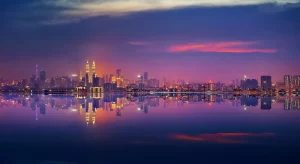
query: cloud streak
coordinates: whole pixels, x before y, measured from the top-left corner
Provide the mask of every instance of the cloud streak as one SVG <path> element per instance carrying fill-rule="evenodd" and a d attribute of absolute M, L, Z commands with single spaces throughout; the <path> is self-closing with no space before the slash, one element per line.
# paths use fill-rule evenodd
<path fill-rule="evenodd" d="M 73 21 L 76 17 L 80 20 L 86 18 L 96 16 L 118 16 L 123 15 L 134 12 L 138 12 L 154 10 L 165 10 L 177 8 L 191 7 L 195 6 L 204 7 L 234 6 L 243 5 L 258 5 L 268 3 L 276 4 L 280 6 L 287 4 L 296 4 L 300 2 L 296 0 L 245 0 L 241 1 L 231 0 L 172 0 L 83 0 L 43 0 L 38 3 L 42 6 L 48 6 L 53 7 L 64 8 L 56 16 L 66 19 L 71 17 Z M 56 23 L 51 22 L 52 25 Z M 66 22 L 65 20 L 60 22 Z"/>
<path fill-rule="evenodd" d="M 219 42 L 217 43 L 205 43 L 193 44 L 189 44 L 177 45 L 169 47 L 168 52 L 176 53 L 181 52 L 209 52 L 228 53 L 255 53 L 253 52 L 262 53 L 275 53 L 278 51 L 275 49 L 265 49 L 255 48 L 251 48 L 249 47 L 258 43 L 256 42 Z"/>
<path fill-rule="evenodd" d="M 139 46 L 151 44 L 149 42 L 137 41 L 132 41 L 127 43 L 131 44 L 129 45 Z"/>

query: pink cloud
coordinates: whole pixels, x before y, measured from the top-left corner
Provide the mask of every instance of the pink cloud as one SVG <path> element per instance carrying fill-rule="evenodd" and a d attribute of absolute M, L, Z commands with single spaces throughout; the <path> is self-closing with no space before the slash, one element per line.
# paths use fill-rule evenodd
<path fill-rule="evenodd" d="M 251 53 L 255 52 L 264 53 L 275 53 L 278 51 L 275 49 L 268 49 L 252 48 L 248 47 L 257 44 L 257 42 L 219 42 L 217 43 L 209 43 L 195 44 L 191 44 L 177 45 L 169 47 L 168 52 L 189 52 L 187 51 L 196 52 L 207 52 L 232 53 Z"/>
<path fill-rule="evenodd" d="M 179 134 L 171 135 L 171 138 L 177 140 L 195 141 L 202 142 L 210 142 L 219 143 L 234 144 L 238 144 L 247 142 L 246 138 L 244 137 L 266 137 L 273 136 L 276 134 L 272 133 L 217 133 L 213 134 L 207 134 L 193 135 Z"/>
<path fill-rule="evenodd" d="M 136 41 L 127 42 L 130 44 L 133 45 L 147 45 L 151 43 L 148 42 Z"/>

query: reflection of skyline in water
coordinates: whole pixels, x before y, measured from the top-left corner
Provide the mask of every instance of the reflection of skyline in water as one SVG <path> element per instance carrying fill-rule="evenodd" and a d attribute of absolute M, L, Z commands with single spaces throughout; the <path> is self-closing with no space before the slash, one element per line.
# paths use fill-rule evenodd
<path fill-rule="evenodd" d="M 122 116 L 123 110 L 130 106 L 146 114 L 151 112 L 151 108 L 161 107 L 166 108 L 171 104 L 175 105 L 179 108 L 183 107 L 187 104 L 206 104 L 210 106 L 213 104 L 230 104 L 234 108 L 240 108 L 245 110 L 249 107 L 258 107 L 262 110 L 272 110 L 272 104 L 283 104 L 282 110 L 300 110 L 300 97 L 292 95 L 288 96 L 251 96 L 249 95 L 235 96 L 231 94 L 227 95 L 206 95 L 202 94 L 186 95 L 177 94 L 161 95 L 149 95 L 139 96 L 116 94 L 93 94 L 88 96 L 56 95 L 51 95 L 47 96 L 43 95 L 26 95 L 9 94 L 4 95 L 0 95 L 0 108 L 13 106 L 30 107 L 32 111 L 34 111 L 38 121 L 39 115 L 47 115 L 47 110 L 52 109 L 57 110 L 61 110 L 79 113 L 81 115 L 85 115 L 86 124 L 95 124 L 97 110 L 115 112 L 115 116 Z"/>

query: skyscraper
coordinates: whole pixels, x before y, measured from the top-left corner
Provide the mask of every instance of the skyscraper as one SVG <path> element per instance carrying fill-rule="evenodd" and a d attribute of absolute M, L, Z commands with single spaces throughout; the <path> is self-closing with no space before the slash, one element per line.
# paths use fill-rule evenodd
<path fill-rule="evenodd" d="M 116 78 L 121 78 L 122 76 L 122 70 L 121 69 L 117 69 L 116 72 Z"/>
<path fill-rule="evenodd" d="M 88 86 L 89 82 L 89 78 L 90 66 L 88 61 L 87 60 L 86 67 L 86 71 L 85 82 L 85 86 Z"/>
<path fill-rule="evenodd" d="M 33 87 L 34 87 L 36 79 L 36 75 L 32 75 L 30 79 L 30 86 Z"/>
<path fill-rule="evenodd" d="M 92 81 L 93 87 L 98 87 L 99 86 L 100 78 L 96 76 L 98 75 L 94 74 L 93 75 L 93 80 Z"/>
<path fill-rule="evenodd" d="M 299 89 L 300 87 L 300 75 L 295 75 L 293 78 L 293 84 L 295 88 Z"/>
<path fill-rule="evenodd" d="M 148 72 L 144 72 L 144 81 L 147 82 L 148 80 Z"/>
<path fill-rule="evenodd" d="M 40 81 L 44 83 L 46 80 L 46 72 L 42 70 L 40 72 Z"/>
<path fill-rule="evenodd" d="M 92 72 L 93 74 L 96 73 L 96 66 L 95 61 L 93 61 L 92 66 Z"/>
<path fill-rule="evenodd" d="M 91 83 L 92 81 L 92 86 L 95 87 L 99 85 L 99 78 L 97 78 L 96 71 L 96 66 L 95 61 L 93 61 L 92 66 L 92 78 Z"/>
<path fill-rule="evenodd" d="M 137 82 L 138 84 L 143 82 L 143 78 L 142 80 L 143 76 L 139 75 L 137 77 Z"/>
<path fill-rule="evenodd" d="M 271 90 L 272 89 L 272 85 L 271 76 L 261 76 L 261 89 L 264 90 Z"/>
<path fill-rule="evenodd" d="M 284 77 L 284 81 L 286 88 L 292 88 L 292 80 L 293 82 L 292 78 L 294 78 L 290 75 L 285 75 Z"/>
<path fill-rule="evenodd" d="M 116 81 L 115 78 L 113 74 L 110 74 L 109 77 L 109 83 L 112 83 L 114 81 L 115 82 Z"/>

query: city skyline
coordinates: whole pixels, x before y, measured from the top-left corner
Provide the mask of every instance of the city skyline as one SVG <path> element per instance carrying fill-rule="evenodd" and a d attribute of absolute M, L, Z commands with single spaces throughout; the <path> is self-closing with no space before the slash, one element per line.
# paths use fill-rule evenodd
<path fill-rule="evenodd" d="M 175 80 L 179 77 L 186 80 L 195 81 L 220 80 L 228 82 L 240 77 L 245 74 L 252 78 L 260 78 L 260 75 L 271 75 L 273 81 L 281 81 L 283 75 L 289 74 L 294 75 L 299 74 L 300 67 L 298 63 L 300 59 L 298 41 L 300 40 L 299 23 L 298 19 L 300 15 L 298 1 L 257 1 L 237 3 L 230 0 L 218 1 L 212 1 L 208 4 L 191 1 L 183 3 L 178 0 L 172 4 L 166 1 L 148 3 L 144 1 L 121 2 L 112 0 L 109 5 L 124 5 L 130 8 L 134 6 L 135 10 L 127 10 L 126 7 L 117 9 L 113 7 L 112 11 L 100 12 L 107 3 L 103 4 L 102 1 L 79 2 L 55 0 L 51 3 L 38 3 L 34 0 L 30 0 L 25 3 L 19 0 L 5 2 L 0 8 L 3 13 L 0 18 L 0 33 L 1 37 L 0 52 L 0 78 L 21 79 L 25 75 L 30 76 L 35 69 L 35 63 L 45 70 L 49 76 L 79 74 L 78 70 L 83 69 L 82 62 L 88 60 L 98 63 L 97 72 L 104 73 L 115 73 L 115 69 L 122 68 L 124 76 L 134 79 L 137 74 L 146 71 L 151 72 L 150 76 Z M 75 5 L 83 7 L 75 11 L 66 9 Z M 88 6 L 96 6 L 91 10 L 87 10 Z M 23 16 L 12 13 L 19 11 Z M 70 15 L 64 15 L 69 12 L 73 13 Z"/>
<path fill-rule="evenodd" d="M 184 79 L 181 77 L 174 77 L 170 79 L 169 79 L 165 77 L 169 77 L 167 75 L 163 75 L 160 77 L 155 77 L 155 73 L 151 72 L 149 78 L 148 75 L 149 71 L 140 71 L 136 73 L 134 72 L 129 73 L 125 71 L 122 68 L 116 67 L 116 69 L 109 72 L 105 72 L 99 73 L 94 60 L 85 60 L 87 61 L 84 66 L 81 67 L 82 69 L 73 72 L 68 74 L 61 73 L 53 76 L 49 76 L 49 72 L 44 69 L 39 69 L 39 65 L 37 64 L 33 65 L 35 66 L 34 72 L 33 72 L 27 76 L 26 75 L 19 78 L 12 78 L 0 77 L 0 78 L 5 79 L 11 82 L 15 80 L 29 79 L 30 76 L 35 75 L 36 78 L 41 77 L 39 76 L 46 76 L 46 75 L 40 75 L 41 73 L 44 74 L 47 72 L 47 78 L 43 77 L 43 81 L 52 79 L 50 78 L 49 77 L 61 77 L 66 76 L 70 77 L 74 76 L 78 77 L 82 76 L 82 77 L 86 76 L 86 73 L 90 74 L 89 75 L 89 82 L 92 83 L 92 78 L 94 74 L 98 77 L 102 77 L 108 75 L 112 75 L 117 78 L 118 76 L 118 71 L 120 71 L 122 77 L 126 77 L 128 80 L 135 81 L 139 79 L 139 76 L 143 78 L 146 72 L 147 76 L 147 80 L 152 79 L 166 80 L 166 78 L 168 82 L 176 81 L 176 83 L 181 80 L 182 80 L 187 83 L 192 82 L 200 83 L 211 82 L 221 82 L 227 84 L 240 82 L 240 80 L 245 78 L 250 79 L 254 79 L 261 83 L 262 79 L 260 78 L 265 77 L 270 77 L 274 78 L 272 75 L 268 74 L 263 74 L 255 76 L 249 76 L 245 74 L 242 74 L 231 79 L 225 81 L 224 79 L 218 79 L 212 75 L 212 78 L 201 81 L 196 79 L 197 80 Z M 277 80 L 271 80 L 272 84 L 276 83 L 277 82 L 284 82 L 286 81 L 285 76 L 290 76 L 291 77 L 290 82 L 293 83 L 298 83 L 292 80 L 295 79 L 293 78 L 300 76 L 300 73 L 296 74 L 286 73 L 279 76 L 281 77 Z M 198 79 L 203 79 L 205 78 L 199 76 Z M 123 76 L 123 74 L 127 75 L 130 74 L 130 76 Z M 128 78 L 127 77 L 133 77 L 132 79 Z M 217 79 L 215 80 L 210 80 L 212 79 Z M 88 62 L 91 61 L 90 63 Z"/>
<path fill-rule="evenodd" d="M 4 78 L 0 78 L 0 91 L 5 92 L 23 92 L 46 93 L 44 94 L 53 93 L 113 93 L 129 93 L 141 93 L 143 94 L 151 92 L 155 93 L 202 93 L 211 92 L 216 93 L 220 92 L 225 93 L 248 94 L 269 93 L 291 93 L 298 94 L 300 87 L 300 75 L 283 75 L 283 81 L 272 81 L 272 76 L 266 75 L 261 75 L 260 78 L 250 78 L 245 74 L 241 80 L 235 79 L 227 83 L 220 80 L 215 82 L 209 80 L 205 82 L 187 81 L 179 78 L 176 80 L 164 78 L 160 79 L 151 76 L 151 71 L 149 79 L 149 72 L 144 72 L 139 74 L 133 79 L 127 79 L 127 77 L 123 76 L 123 70 L 119 68 L 115 70 L 115 74 L 112 73 L 99 75 L 97 71 L 97 66 L 96 62 L 87 60 L 85 63 L 85 69 L 79 71 L 79 75 L 74 73 L 70 76 L 61 76 L 49 77 L 44 69 L 40 69 L 38 64 L 35 65 L 35 73 L 29 78 L 24 78 L 20 80 L 13 80 L 12 83 Z"/>

